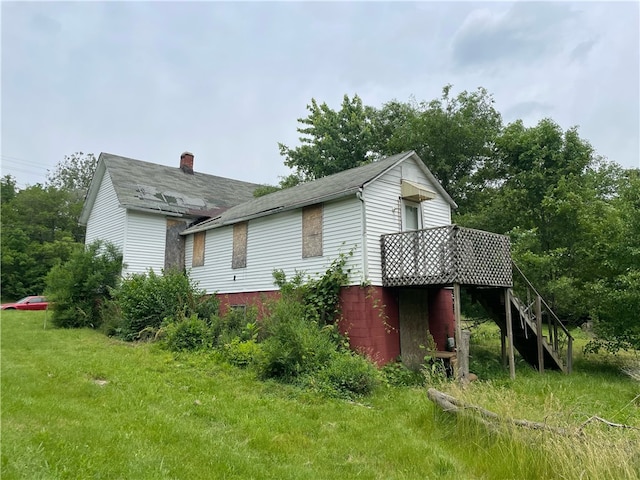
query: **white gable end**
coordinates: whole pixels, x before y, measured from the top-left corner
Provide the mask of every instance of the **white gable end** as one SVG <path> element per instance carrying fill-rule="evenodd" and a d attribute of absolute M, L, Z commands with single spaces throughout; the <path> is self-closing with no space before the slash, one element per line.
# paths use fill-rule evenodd
<path fill-rule="evenodd" d="M 121 250 L 123 249 L 126 211 L 120 205 L 109 174 L 105 173 L 102 178 L 102 180 L 87 222 L 85 240 L 85 244 L 90 244 L 97 240 L 101 240 L 112 243 Z"/>
<path fill-rule="evenodd" d="M 438 193 L 438 188 L 413 159 L 407 159 L 364 187 L 363 197 L 366 207 L 366 235 L 368 270 L 368 279 L 372 285 L 382 285 L 380 239 L 381 235 L 402 231 L 403 227 L 402 216 L 403 205 L 402 198 L 402 181 L 407 180 L 415 184 L 424 186 L 429 192 L 436 192 L 434 198 L 420 202 L 420 210 L 422 217 L 422 228 L 428 228 L 451 224 L 451 207 L 447 199 Z"/>

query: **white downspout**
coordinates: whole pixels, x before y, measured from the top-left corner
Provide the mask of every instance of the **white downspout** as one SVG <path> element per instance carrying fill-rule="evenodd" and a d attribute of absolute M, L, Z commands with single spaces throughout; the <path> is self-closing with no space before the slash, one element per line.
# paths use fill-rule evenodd
<path fill-rule="evenodd" d="M 366 209 L 364 195 L 364 191 L 361 186 L 356 194 L 357 198 L 361 201 L 361 235 L 362 253 L 363 275 L 363 283 L 368 283 L 368 253 L 367 234 L 366 213 Z"/>

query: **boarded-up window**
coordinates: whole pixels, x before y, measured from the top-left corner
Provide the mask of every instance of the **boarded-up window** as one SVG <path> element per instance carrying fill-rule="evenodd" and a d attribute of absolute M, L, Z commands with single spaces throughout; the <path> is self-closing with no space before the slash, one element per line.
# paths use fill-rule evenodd
<path fill-rule="evenodd" d="M 244 222 L 233 225 L 233 247 L 232 268 L 234 269 L 247 267 L 247 243 L 248 223 Z"/>
<path fill-rule="evenodd" d="M 194 267 L 203 266 L 205 262 L 205 245 L 206 231 L 194 233 L 193 240 L 193 249 L 192 266 Z"/>
<path fill-rule="evenodd" d="M 184 268 L 184 237 L 179 234 L 188 226 L 184 220 L 167 219 L 167 226 L 165 244 L 165 260 L 164 269 L 168 271 L 169 270 L 174 269 L 182 271 Z"/>
<path fill-rule="evenodd" d="M 323 237 L 322 233 L 323 221 L 323 204 L 318 204 L 302 208 L 302 257 L 305 258 L 323 256 Z"/>

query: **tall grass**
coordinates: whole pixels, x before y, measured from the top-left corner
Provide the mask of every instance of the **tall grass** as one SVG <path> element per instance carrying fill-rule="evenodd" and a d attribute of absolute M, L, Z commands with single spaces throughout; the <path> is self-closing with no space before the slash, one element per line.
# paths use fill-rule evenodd
<path fill-rule="evenodd" d="M 612 428 L 596 423 L 586 425 L 581 436 L 566 437 L 503 426 L 493 432 L 473 421 L 457 419 L 439 410 L 427 400 L 424 389 L 383 387 L 359 403 L 328 399 L 291 386 L 257 380 L 250 372 L 227 365 L 210 353 L 171 354 L 151 344 L 131 344 L 112 340 L 95 331 L 43 329 L 45 312 L 3 312 L 1 319 L 1 479 L 115 478 L 140 479 L 271 479 L 314 479 L 353 478 L 376 479 L 424 479 L 449 477 L 467 479 L 546 478 L 640 478 L 639 432 Z M 576 363 L 576 372 L 571 376 L 549 373 L 542 376 L 519 364 L 515 382 L 499 375 L 483 378 L 463 390 L 448 382 L 437 387 L 507 417 L 526 418 L 574 428 L 594 413 L 612 421 L 640 426 L 639 382 L 619 372 L 613 362 L 599 363 L 587 359 Z"/>

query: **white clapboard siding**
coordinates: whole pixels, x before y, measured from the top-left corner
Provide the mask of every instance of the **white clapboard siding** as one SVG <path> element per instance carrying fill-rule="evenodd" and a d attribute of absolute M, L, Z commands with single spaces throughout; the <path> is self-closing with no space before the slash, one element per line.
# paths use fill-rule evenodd
<path fill-rule="evenodd" d="M 205 265 L 198 267 L 192 267 L 193 249 L 193 234 L 186 238 L 185 260 L 192 279 L 209 293 L 217 292 L 222 293 L 267 291 L 276 289 L 273 280 L 273 270 L 278 269 L 283 270 L 289 279 L 298 271 L 303 271 L 312 276 L 323 273 L 340 254 L 354 249 L 354 254 L 350 257 L 348 267 L 352 267 L 352 283 L 357 283 L 361 280 L 359 274 L 361 263 L 361 230 L 360 226 L 361 210 L 360 202 L 355 195 L 346 199 L 324 204 L 323 219 L 323 256 L 302 259 L 302 214 L 301 209 L 275 214 L 249 221 L 247 240 L 247 268 L 231 269 L 233 236 L 233 227 L 229 226 L 207 231 L 205 243 Z"/>
<path fill-rule="evenodd" d="M 128 211 L 126 216 L 125 247 L 123 254 L 123 262 L 126 266 L 123 270 L 123 275 L 135 273 L 144 273 L 151 269 L 159 275 L 164 267 L 165 257 L 166 227 L 166 218 L 161 215 L 132 211 Z"/>
<path fill-rule="evenodd" d="M 125 209 L 120 206 L 117 196 L 110 177 L 107 171 L 103 177 L 90 215 L 87 221 L 85 239 L 85 244 L 90 244 L 97 240 L 113 243 L 121 250 L 123 250 L 126 213 Z"/>
<path fill-rule="evenodd" d="M 372 285 L 382 285 L 381 257 L 380 239 L 382 235 L 401 231 L 402 225 L 401 181 L 404 179 L 425 185 L 431 190 L 437 192 L 436 188 L 419 167 L 412 161 L 407 161 L 385 173 L 383 176 L 366 186 L 364 193 L 366 208 L 367 250 L 369 281 Z M 436 198 L 422 202 L 421 207 L 423 218 L 423 227 L 427 228 L 450 224 L 451 220 L 450 204 L 438 193 Z"/>
<path fill-rule="evenodd" d="M 434 199 L 425 201 L 421 203 L 421 207 L 423 218 L 423 228 L 429 228 L 451 224 L 451 206 L 443 196 L 437 193 Z M 401 165 L 402 175 L 402 179 L 413 181 L 424 185 L 434 192 L 438 192 L 433 184 L 424 174 L 415 162 L 406 161 Z"/>

